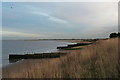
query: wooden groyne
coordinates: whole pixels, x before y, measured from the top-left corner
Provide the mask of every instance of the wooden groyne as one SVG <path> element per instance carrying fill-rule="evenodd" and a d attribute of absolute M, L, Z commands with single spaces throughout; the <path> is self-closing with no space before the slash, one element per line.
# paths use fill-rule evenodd
<path fill-rule="evenodd" d="M 62 46 L 56 48 L 58 49 L 63 49 L 75 47 L 79 46 L 83 46 L 93 44 L 91 43 L 78 43 L 74 44 L 69 44 L 66 46 Z"/>
<path fill-rule="evenodd" d="M 36 53 L 38 54 L 9 54 L 9 62 L 15 62 L 22 59 L 36 59 L 49 58 L 58 58 L 58 57 L 66 55 L 66 53 L 38 53 L 40 54 Z"/>
<path fill-rule="evenodd" d="M 58 52 L 54 53 L 56 52 L 52 53 L 42 53 L 28 54 L 9 54 L 9 62 L 14 62 L 18 61 L 22 59 L 36 59 L 49 58 L 57 58 L 65 55 L 68 53 Z M 77 43 L 75 44 L 69 44 L 66 46 L 57 47 L 57 49 L 68 49 L 73 47 L 82 46 L 89 45 L 93 43 Z"/>

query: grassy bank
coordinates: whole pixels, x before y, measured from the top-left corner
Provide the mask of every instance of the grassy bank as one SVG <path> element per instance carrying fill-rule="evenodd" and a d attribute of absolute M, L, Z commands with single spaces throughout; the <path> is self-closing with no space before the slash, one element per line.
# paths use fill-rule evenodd
<path fill-rule="evenodd" d="M 84 49 L 80 50 L 72 50 L 65 56 L 59 58 L 51 59 L 42 59 L 26 60 L 23 62 L 19 64 L 15 64 L 8 67 L 3 68 L 3 78 L 118 78 L 119 75 L 118 74 L 119 65 L 118 62 L 118 40 L 116 37 L 115 39 L 101 40 L 98 41 L 94 44 L 84 47 Z"/>

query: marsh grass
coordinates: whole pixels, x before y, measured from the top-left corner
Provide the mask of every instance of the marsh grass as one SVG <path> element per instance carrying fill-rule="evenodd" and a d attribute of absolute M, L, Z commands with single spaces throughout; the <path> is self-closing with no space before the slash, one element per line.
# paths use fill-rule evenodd
<path fill-rule="evenodd" d="M 18 64 L 15 64 L 8 67 L 3 68 L 3 78 L 118 78 L 119 76 L 118 70 L 120 70 L 119 68 L 118 59 L 119 61 L 118 52 L 118 38 L 113 38 L 115 39 L 101 40 L 97 41 L 95 44 L 89 45 L 85 47 L 81 50 L 76 50 L 72 51 L 68 54 L 59 58 L 51 59 L 42 59 L 26 60 Z"/>

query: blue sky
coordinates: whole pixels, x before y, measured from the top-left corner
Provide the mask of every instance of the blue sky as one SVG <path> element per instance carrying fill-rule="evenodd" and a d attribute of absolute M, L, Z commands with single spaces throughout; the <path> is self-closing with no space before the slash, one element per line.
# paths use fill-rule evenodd
<path fill-rule="evenodd" d="M 70 38 L 101 38 L 108 37 L 111 32 L 117 32 L 118 30 L 118 8 L 117 3 L 107 2 L 101 3 L 103 2 L 11 2 L 5 3 L 6 2 L 2 3 L 2 33 L 3 39 L 43 39 Z"/>

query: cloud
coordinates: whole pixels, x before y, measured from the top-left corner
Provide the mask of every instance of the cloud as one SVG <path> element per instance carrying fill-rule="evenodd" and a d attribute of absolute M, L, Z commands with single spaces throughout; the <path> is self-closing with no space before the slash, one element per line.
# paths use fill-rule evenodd
<path fill-rule="evenodd" d="M 9 9 L 8 6 L 5 5 L 3 8 L 4 8 L 3 12 L 5 13 L 3 19 L 3 25 L 6 31 L 4 35 L 14 36 L 27 37 L 31 37 L 49 38 L 78 38 L 103 37 L 108 37 L 108 33 L 112 32 L 117 31 L 118 13 L 118 3 L 114 3 L 100 2 L 97 3 L 93 2 L 71 2 L 73 3 L 65 2 L 55 3 L 49 2 L 45 3 L 39 2 L 36 3 L 13 3 L 16 4 L 16 5 L 13 10 Z M 19 14 L 17 18 L 14 19 L 9 16 L 10 15 L 6 16 L 7 13 L 13 14 Z M 11 30 L 6 30 L 6 28 L 8 28 Z M 111 29 L 111 26 L 115 26 L 113 27 Z"/>
<path fill-rule="evenodd" d="M 36 38 L 45 37 L 45 35 L 37 34 L 27 33 L 21 32 L 9 31 L 0 31 L 0 33 L 3 33 L 1 34 L 0 35 L 5 36 L 10 36 L 14 37 L 12 36 L 17 37 L 25 37 L 23 38 L 27 37 Z"/>
<path fill-rule="evenodd" d="M 33 0 L 35 1 L 31 0 L 25 0 L 27 1 L 23 0 L 3 0 L 3 2 L 118 2 L 120 0 Z"/>
<path fill-rule="evenodd" d="M 55 10 L 54 14 L 55 16 L 59 16 L 60 18 L 60 16 L 64 19 L 75 23 L 87 25 L 85 26 L 89 28 L 100 27 L 108 26 L 109 27 L 111 25 L 116 25 L 118 20 L 117 21 L 118 15 L 118 10 L 117 10 L 118 8 L 117 3 L 94 3 L 90 2 L 92 3 L 64 3 L 58 4 L 59 7 Z"/>
<path fill-rule="evenodd" d="M 53 22 L 61 23 L 65 24 L 68 23 L 68 22 L 59 18 L 55 17 L 43 12 L 31 12 L 34 14 L 40 15 L 41 16 L 48 17 L 48 20 L 55 21 Z"/>

